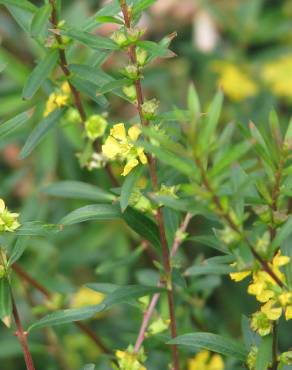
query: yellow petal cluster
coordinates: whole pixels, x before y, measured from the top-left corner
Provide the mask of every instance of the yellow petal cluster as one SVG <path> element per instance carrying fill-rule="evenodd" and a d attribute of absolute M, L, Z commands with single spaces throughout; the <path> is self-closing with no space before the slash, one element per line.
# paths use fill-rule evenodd
<path fill-rule="evenodd" d="M 230 276 L 232 280 L 239 282 L 252 273 L 252 280 L 248 287 L 248 293 L 255 296 L 258 301 L 262 304 L 260 311 L 256 312 L 252 317 L 251 324 L 252 328 L 261 335 L 266 335 L 270 333 L 272 329 L 271 321 L 278 320 L 284 311 L 286 320 L 292 319 L 292 292 L 287 290 L 286 287 L 280 287 L 274 279 L 267 272 L 262 270 L 254 271 L 245 270 L 240 272 L 231 273 Z M 280 271 L 280 267 L 287 265 L 290 261 L 290 257 L 281 255 L 281 251 L 279 250 L 273 259 L 269 266 L 277 278 L 285 284 L 285 275 Z"/>
<path fill-rule="evenodd" d="M 0 233 L 3 232 L 12 232 L 16 230 L 20 225 L 18 218 L 19 214 L 17 213 L 13 213 L 8 210 L 3 199 L 0 198 Z"/>
<path fill-rule="evenodd" d="M 112 129 L 110 130 L 110 134 L 102 147 L 102 152 L 104 156 L 110 160 L 115 160 L 126 161 L 125 166 L 121 175 L 124 176 L 128 175 L 134 167 L 135 168 L 139 164 L 139 160 L 143 164 L 147 164 L 147 158 L 142 147 L 137 147 L 134 142 L 138 139 L 141 133 L 140 128 L 136 125 L 129 128 L 127 133 L 123 123 L 119 123 L 114 125 Z"/>
<path fill-rule="evenodd" d="M 147 368 L 140 362 L 144 360 L 145 360 L 144 352 L 135 353 L 134 351 L 130 350 L 125 351 L 117 350 L 115 354 L 119 365 L 119 369 L 124 370 L 147 370 Z"/>
<path fill-rule="evenodd" d="M 235 65 L 229 62 L 221 61 L 217 61 L 212 64 L 213 70 L 218 74 L 218 78 L 217 83 L 222 88 L 224 92 L 231 100 L 236 101 L 241 101 L 247 98 L 252 97 L 257 94 L 258 90 L 257 86 L 250 78 L 247 74 Z"/>
<path fill-rule="evenodd" d="M 57 109 L 66 105 L 67 105 L 70 97 L 70 87 L 68 82 L 66 82 L 62 84 L 61 88 L 54 92 L 50 94 L 46 104 L 46 107 L 44 113 L 44 117 L 48 116 L 49 114 Z"/>
<path fill-rule="evenodd" d="M 262 77 L 263 79 L 271 89 L 275 95 L 283 98 L 290 99 L 292 98 L 292 93 L 291 89 L 292 81 L 292 55 L 281 57 L 272 62 L 268 63 L 262 67 Z"/>
<path fill-rule="evenodd" d="M 207 350 L 203 350 L 194 356 L 194 358 L 188 360 L 188 365 L 187 369 L 190 370 L 224 370 L 224 363 L 222 357 L 218 354 L 213 354 L 213 355 Z"/>

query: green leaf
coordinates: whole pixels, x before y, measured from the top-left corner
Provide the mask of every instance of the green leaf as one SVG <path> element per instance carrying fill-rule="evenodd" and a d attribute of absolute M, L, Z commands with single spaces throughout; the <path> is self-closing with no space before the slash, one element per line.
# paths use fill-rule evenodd
<path fill-rule="evenodd" d="M 160 250 L 161 245 L 160 242 L 159 231 L 157 226 L 154 221 L 138 211 L 130 207 L 129 207 L 122 213 L 122 217 L 130 228 L 147 240 L 156 248 Z"/>
<path fill-rule="evenodd" d="M 113 23 L 123 25 L 123 21 L 115 17 L 111 16 L 98 16 L 95 18 L 98 23 Z"/>
<path fill-rule="evenodd" d="M 139 41 L 135 44 L 145 50 L 150 54 L 151 58 L 152 59 L 158 57 L 162 58 L 165 57 L 169 57 L 173 55 L 173 53 L 164 45 L 159 44 L 152 41 Z"/>
<path fill-rule="evenodd" d="M 7 279 L 3 277 L 3 278 L 0 279 L 0 319 L 2 319 L 10 315 L 12 310 L 12 305 L 10 288 L 9 283 Z"/>
<path fill-rule="evenodd" d="M 121 215 L 119 207 L 116 205 L 101 204 L 99 205 L 89 205 L 75 210 L 61 219 L 60 223 L 64 225 L 70 225 L 87 221 L 97 220 L 99 221 L 112 220 L 119 219 Z"/>
<path fill-rule="evenodd" d="M 242 315 L 241 323 L 241 327 L 243 336 L 244 342 L 246 348 L 250 350 L 251 346 L 258 346 L 259 340 L 260 338 L 258 334 L 251 330 L 250 325 L 250 320 L 244 315 Z"/>
<path fill-rule="evenodd" d="M 56 65 L 58 60 L 58 50 L 49 50 L 45 56 L 37 65 L 32 72 L 28 78 L 25 84 L 23 89 L 22 98 L 26 100 L 31 99 Z"/>
<path fill-rule="evenodd" d="M 33 222 L 26 222 L 21 225 L 15 232 L 16 235 L 21 236 L 43 236 L 48 237 L 53 234 L 55 234 L 61 231 L 61 229 L 62 229 L 60 225 L 50 224 L 42 224 L 41 222 L 35 221 L 31 221 Z"/>
<path fill-rule="evenodd" d="M 1 124 L 0 125 L 0 136 L 1 140 L 3 138 L 18 128 L 27 121 L 30 117 L 30 113 L 28 112 L 24 112 L 19 114 L 13 118 Z"/>
<path fill-rule="evenodd" d="M 102 303 L 108 309 L 117 304 L 126 303 L 131 299 L 135 299 L 158 292 L 164 291 L 162 288 L 148 286 L 138 285 L 129 285 L 125 286 L 120 286 L 113 291 L 112 293 L 108 294 Z M 99 286 L 91 283 L 86 285 L 91 289 L 99 292 Z"/>
<path fill-rule="evenodd" d="M 197 173 L 195 165 L 191 159 L 183 157 L 171 152 L 168 150 L 151 144 L 147 142 L 138 141 L 140 146 L 140 144 L 149 152 L 150 152 L 156 156 L 163 162 L 168 165 L 187 175 L 194 178 L 196 171 Z"/>
<path fill-rule="evenodd" d="M 134 189 L 137 182 L 141 176 L 143 172 L 143 167 L 141 166 L 137 166 L 139 167 L 134 168 L 126 178 L 122 186 L 121 190 L 120 203 L 122 212 L 124 212 L 127 207 L 128 206 L 130 197 Z"/>
<path fill-rule="evenodd" d="M 289 122 L 288 128 L 287 129 L 285 135 L 284 141 L 288 143 L 292 140 L 292 117 Z"/>
<path fill-rule="evenodd" d="M 121 87 L 129 85 L 129 84 L 131 81 L 130 80 L 125 78 L 125 79 L 114 80 L 107 83 L 100 88 L 99 91 L 102 94 L 104 94 L 116 89 L 120 89 Z"/>
<path fill-rule="evenodd" d="M 258 370 L 267 370 L 270 362 L 272 359 L 272 345 L 273 341 L 272 334 L 268 336 L 262 337 L 262 338 L 258 351 L 256 361 L 256 365 L 255 369 Z"/>
<path fill-rule="evenodd" d="M 201 146 L 202 150 L 203 149 L 207 148 L 219 122 L 219 119 L 222 107 L 223 99 L 223 95 L 222 91 L 218 91 L 213 100 L 210 107 L 208 112 L 206 121 L 204 125 L 202 127 L 202 132 L 200 133 L 199 142 Z"/>
<path fill-rule="evenodd" d="M 152 5 L 156 0 L 139 0 L 134 6 L 132 12 L 133 12 L 133 16 L 135 16 L 143 11 Z"/>
<path fill-rule="evenodd" d="M 27 246 L 29 239 L 30 238 L 26 236 L 22 236 L 18 238 L 10 254 L 10 256 L 8 261 L 8 265 L 10 265 L 10 266 L 20 258 L 24 252 Z"/>
<path fill-rule="evenodd" d="M 41 34 L 42 36 L 47 29 L 47 26 L 51 12 L 51 6 L 50 4 L 46 4 L 40 8 L 39 9 L 35 14 L 33 18 L 31 23 L 31 27 L 30 31 L 33 38 L 38 38 Z"/>
<path fill-rule="evenodd" d="M 62 31 L 62 34 L 67 36 L 75 40 L 92 49 L 99 50 L 105 49 L 106 50 L 118 50 L 119 48 L 117 44 L 112 40 L 109 38 L 103 37 L 98 35 L 94 35 L 84 31 L 77 29 L 73 29 L 72 27 L 72 29 L 64 31 Z"/>
<path fill-rule="evenodd" d="M 193 126 L 196 124 L 196 120 L 197 120 L 201 113 L 201 108 L 199 98 L 196 90 L 194 84 L 191 84 L 188 91 L 188 110 L 189 108 L 191 122 Z"/>
<path fill-rule="evenodd" d="M 28 331 L 35 329 L 37 329 L 59 325 L 84 320 L 94 316 L 105 309 L 105 305 L 103 303 L 98 305 L 94 305 L 76 309 L 68 309 L 57 311 L 51 314 L 47 315 L 33 324 L 29 327 Z"/>
<path fill-rule="evenodd" d="M 51 184 L 46 187 L 41 189 L 43 193 L 53 196 L 74 199 L 83 199 L 95 201 L 102 201 L 111 202 L 117 198 L 112 194 L 94 185 L 88 184 L 83 182 L 75 181 L 61 181 L 56 183 Z"/>
<path fill-rule="evenodd" d="M 211 235 L 196 235 L 198 236 L 193 236 L 187 239 L 193 241 L 212 248 L 228 254 L 229 252 L 228 250 L 215 236 Z"/>
<path fill-rule="evenodd" d="M 212 264 L 214 263 L 208 264 L 203 265 L 195 265 L 190 267 L 185 271 L 185 275 L 188 276 L 210 275 L 221 275 L 228 274 L 235 271 L 235 269 L 227 265 L 219 264 Z"/>
<path fill-rule="evenodd" d="M 105 97 L 100 95 L 99 88 L 94 83 L 75 76 L 70 78 L 70 80 L 77 90 L 87 95 L 94 101 L 100 105 L 100 106 L 105 107 L 108 105 L 108 101 Z"/>
<path fill-rule="evenodd" d="M 210 333 L 203 333 L 194 333 L 182 335 L 175 338 L 167 344 L 175 344 L 190 347 L 196 349 L 205 349 L 228 356 L 233 357 L 241 361 L 246 361 L 247 352 L 243 345 L 237 341 L 218 335 Z"/>
<path fill-rule="evenodd" d="M 275 247 L 281 246 L 282 243 L 291 235 L 292 231 L 292 216 L 290 216 L 286 222 L 279 228 L 277 230 L 277 234 L 275 238 L 272 243 L 272 246 Z"/>
<path fill-rule="evenodd" d="M 37 9 L 35 5 L 26 0 L 0 0 L 0 4 L 5 5 L 11 5 L 16 6 L 22 9 L 34 12 Z"/>
<path fill-rule="evenodd" d="M 213 167 L 208 173 L 210 177 L 214 177 L 222 172 L 227 168 L 233 163 L 240 159 L 241 157 L 249 151 L 252 145 L 252 143 L 248 141 L 243 141 L 245 142 L 242 142 L 232 146 L 231 148 L 227 150 L 217 163 L 215 163 Z"/>
<path fill-rule="evenodd" d="M 93 364 L 87 364 L 81 369 L 84 370 L 95 370 L 95 365 Z"/>
<path fill-rule="evenodd" d="M 52 112 L 40 122 L 37 125 L 31 133 L 25 143 L 19 155 L 21 159 L 23 159 L 30 155 L 31 153 L 45 137 L 49 130 L 53 128 L 58 122 L 64 111 L 64 109 L 59 109 Z"/>

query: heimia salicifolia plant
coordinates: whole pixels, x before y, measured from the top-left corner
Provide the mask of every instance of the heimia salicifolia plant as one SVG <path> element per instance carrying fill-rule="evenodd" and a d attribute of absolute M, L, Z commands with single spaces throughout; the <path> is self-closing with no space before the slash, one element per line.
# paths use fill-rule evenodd
<path fill-rule="evenodd" d="M 186 108 L 162 113 L 157 98 L 144 94 L 144 73 L 156 59 L 175 57 L 169 46 L 176 33 L 164 37 L 160 42 L 147 41 L 139 22 L 142 14 L 155 0 L 112 0 L 78 28 L 62 19 L 61 0 L 50 0 L 37 7 L 27 0 L 0 0 L 36 45 L 40 57 L 23 87 L 22 98 L 31 102 L 31 109 L 0 125 L 1 139 L 31 119 L 35 124 L 20 153 L 22 159 L 27 158 L 51 130 L 64 130 L 71 126 L 78 132 L 83 146 L 76 151 L 74 159 L 84 171 L 95 171 L 106 176 L 104 189 L 77 179 L 52 183 L 41 191 L 49 196 L 88 200 L 90 204 L 74 210 L 62 218 L 58 224 L 44 224 L 38 221 L 24 222 L 0 200 L 0 232 L 1 236 L 0 271 L 0 315 L 8 330 L 15 325 L 27 370 L 36 369 L 29 343 L 33 332 L 47 327 L 52 331 L 56 325 L 76 325 L 106 356 L 106 362 L 96 369 L 154 370 L 152 355 L 158 348 L 164 355 L 159 369 L 216 370 L 246 368 L 252 370 L 283 369 L 292 362 L 292 352 L 287 348 L 280 353 L 278 342 L 283 324 L 292 319 L 292 278 L 290 237 L 292 229 L 292 176 L 291 148 L 292 144 L 292 120 L 284 132 L 274 111 L 270 114 L 266 131 L 262 133 L 252 121 L 248 125 L 220 122 L 223 94 L 220 90 L 207 107 L 203 107 L 192 83 L 188 91 Z M 90 282 L 76 293 L 72 301 L 48 289 L 17 263 L 32 238 L 56 236 L 82 222 L 112 222 L 119 219 L 133 231 L 133 262 L 142 253 L 149 255 L 159 278 L 144 285 L 119 285 Z M 225 274 L 231 278 L 230 284 L 239 285 L 246 279 L 246 294 L 253 295 L 257 309 L 242 321 L 243 338 L 234 338 L 225 331 L 224 336 L 210 331 L 201 320 L 204 314 L 194 314 L 195 283 L 213 285 L 211 277 Z M 130 341 L 123 347 L 116 338 L 100 337 L 86 320 L 97 317 L 102 321 L 113 307 L 128 303 L 138 309 L 141 322 L 123 336 Z M 40 317 L 24 328 L 14 293 L 14 279 L 18 276 L 23 284 L 28 284 L 42 295 L 44 302 Z M 179 258 L 187 241 L 189 247 L 199 244 L 216 249 L 217 256 L 204 260 Z M 128 121 L 112 117 L 109 99 L 113 94 L 134 113 Z M 103 63 L 113 55 L 120 62 L 113 76 L 103 69 Z M 94 32 L 103 23 L 116 24 L 116 30 L 107 38 Z M 74 52 L 80 44 L 91 52 L 80 63 Z M 198 219 L 209 220 L 208 229 L 200 230 Z M 207 310 L 206 297 L 201 299 L 201 311 Z M 196 225 L 194 233 L 189 226 L 191 222 Z M 226 291 L 224 299 L 234 299 Z M 84 369 L 95 369 L 94 365 L 86 365 Z M 62 342 L 57 345 L 62 355 Z M 189 354 L 194 349 L 196 356 Z"/>

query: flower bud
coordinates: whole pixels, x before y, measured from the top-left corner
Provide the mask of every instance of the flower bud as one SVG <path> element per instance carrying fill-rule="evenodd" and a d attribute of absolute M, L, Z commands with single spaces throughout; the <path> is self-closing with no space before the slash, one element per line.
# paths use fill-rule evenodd
<path fill-rule="evenodd" d="M 286 365 L 292 365 L 292 351 L 286 351 L 288 352 L 284 352 L 279 356 L 280 362 Z"/>
<path fill-rule="evenodd" d="M 138 65 L 142 67 L 145 65 L 147 58 L 148 54 L 145 50 L 141 48 L 137 48 L 136 51 L 136 56 Z"/>
<path fill-rule="evenodd" d="M 137 97 L 136 92 L 135 86 L 133 85 L 129 85 L 131 86 L 124 86 L 122 90 L 123 90 L 124 94 L 132 101 L 135 101 Z"/>
<path fill-rule="evenodd" d="M 119 30 L 115 32 L 111 35 L 111 38 L 116 44 L 122 48 L 123 47 L 128 45 L 128 39 L 124 31 L 120 30 Z"/>
<path fill-rule="evenodd" d="M 144 117 L 149 120 L 155 118 L 156 113 L 159 106 L 159 102 L 156 98 L 149 100 L 144 102 L 142 106 L 142 112 Z"/>
<path fill-rule="evenodd" d="M 92 115 L 86 120 L 85 124 L 85 128 L 86 134 L 89 139 L 93 141 L 100 137 L 104 134 L 107 124 L 107 122 L 103 116 L 99 115 Z"/>
<path fill-rule="evenodd" d="M 132 64 L 130 64 L 124 68 L 122 72 L 125 76 L 129 78 L 129 79 L 136 80 L 139 78 L 139 70 L 137 66 Z"/>

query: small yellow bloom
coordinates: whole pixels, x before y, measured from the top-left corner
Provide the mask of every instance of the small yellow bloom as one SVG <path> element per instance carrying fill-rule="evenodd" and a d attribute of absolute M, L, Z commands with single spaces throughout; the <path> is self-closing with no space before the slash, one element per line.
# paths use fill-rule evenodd
<path fill-rule="evenodd" d="M 188 365 L 187 369 L 190 370 L 224 370 L 224 363 L 222 358 L 219 354 L 215 354 L 213 355 L 207 350 L 203 350 L 194 356 L 194 358 L 188 360 Z"/>
<path fill-rule="evenodd" d="M 119 365 L 119 369 L 124 370 L 147 370 L 143 363 L 146 359 L 143 349 L 142 349 L 137 353 L 133 352 L 132 346 L 129 346 L 127 350 L 128 351 L 125 351 L 117 350 L 115 354 Z"/>
<path fill-rule="evenodd" d="M 251 271 L 246 270 L 246 271 L 237 272 L 231 273 L 229 274 L 230 278 L 236 282 L 240 282 L 241 281 L 251 274 Z"/>
<path fill-rule="evenodd" d="M 86 120 L 85 125 L 85 131 L 88 138 L 93 141 L 100 137 L 102 137 L 105 131 L 107 125 L 107 121 L 106 120 L 103 116 L 95 114 L 91 116 Z"/>
<path fill-rule="evenodd" d="M 266 315 L 268 319 L 274 321 L 279 319 L 282 313 L 282 308 L 280 307 L 273 307 L 275 303 L 273 300 L 270 300 L 261 307 L 261 312 L 262 312 Z"/>
<path fill-rule="evenodd" d="M 147 164 L 147 158 L 142 147 L 137 147 L 134 142 L 140 137 L 141 131 L 138 126 L 135 125 L 129 128 L 128 133 L 126 131 L 125 127 L 123 123 L 118 123 L 113 126 L 110 131 L 110 136 L 106 140 L 102 148 L 102 154 L 110 160 L 117 160 L 126 161 L 126 164 L 121 175 L 124 176 L 128 175 L 139 163 L 139 160 L 143 164 Z"/>
<path fill-rule="evenodd" d="M 270 334 L 272 330 L 272 324 L 264 312 L 256 312 L 252 315 L 251 322 L 251 329 L 259 333 L 259 335 L 264 336 Z"/>
<path fill-rule="evenodd" d="M 19 214 L 10 212 L 6 207 L 3 199 L 0 199 L 0 233 L 3 232 L 12 232 L 16 230 L 20 225 L 18 218 Z"/>
<path fill-rule="evenodd" d="M 229 62 L 217 61 L 212 64 L 213 70 L 218 73 L 219 76 L 217 81 L 218 85 L 222 88 L 225 94 L 232 100 L 237 101 L 241 101 L 247 98 L 252 97 L 257 94 L 258 90 L 257 86 L 247 74 L 240 69 L 235 65 Z"/>
<path fill-rule="evenodd" d="M 84 286 L 80 288 L 78 292 L 73 296 L 71 303 L 71 308 L 80 308 L 85 306 L 96 305 L 101 304 L 105 297 L 105 295 L 99 292 L 97 292 Z"/>
<path fill-rule="evenodd" d="M 66 82 L 64 83 L 63 83 L 60 89 L 58 89 L 52 93 L 50 95 L 47 101 L 46 106 L 44 113 L 44 117 L 48 116 L 49 114 L 57 109 L 62 107 L 68 104 L 71 92 L 69 84 Z"/>
<path fill-rule="evenodd" d="M 278 267 L 283 266 L 289 263 L 290 261 L 290 257 L 281 255 L 281 251 L 279 250 L 275 256 L 274 255 L 273 261 L 272 263 L 274 267 Z"/>
<path fill-rule="evenodd" d="M 292 305 L 291 305 L 287 307 L 286 306 L 285 312 L 285 316 L 286 320 L 288 320 L 292 319 Z"/>
<path fill-rule="evenodd" d="M 292 86 L 292 55 L 281 57 L 275 60 L 264 65 L 262 69 L 262 77 L 263 79 L 271 89 L 274 94 L 280 97 L 287 99 L 291 99 L 292 97 L 291 84 Z"/>

